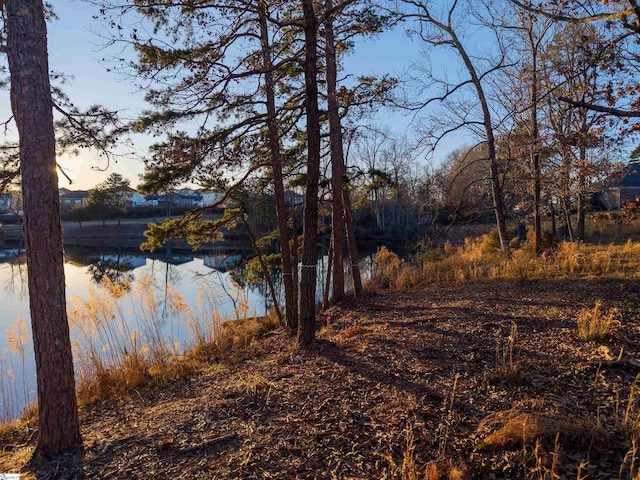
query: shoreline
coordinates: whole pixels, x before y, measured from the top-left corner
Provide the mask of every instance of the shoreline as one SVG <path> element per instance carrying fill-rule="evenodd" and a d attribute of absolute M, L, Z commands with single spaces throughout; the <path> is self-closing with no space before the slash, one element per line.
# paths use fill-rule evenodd
<path fill-rule="evenodd" d="M 148 229 L 148 224 L 160 219 L 145 218 L 141 219 L 126 219 L 106 221 L 104 225 L 101 220 L 83 222 L 81 227 L 77 222 L 62 221 L 63 235 L 64 246 L 102 248 L 122 248 L 139 250 L 140 244 L 147 240 L 143 233 Z M 216 251 L 233 251 L 251 249 L 251 245 L 247 236 L 244 232 L 226 231 L 224 240 L 213 244 L 204 245 L 197 250 L 201 252 Z M 3 225 L 0 231 L 0 248 L 8 248 L 22 245 L 23 241 L 21 225 Z M 193 247 L 183 239 L 173 239 L 157 251 L 176 250 L 186 250 L 193 251 Z"/>

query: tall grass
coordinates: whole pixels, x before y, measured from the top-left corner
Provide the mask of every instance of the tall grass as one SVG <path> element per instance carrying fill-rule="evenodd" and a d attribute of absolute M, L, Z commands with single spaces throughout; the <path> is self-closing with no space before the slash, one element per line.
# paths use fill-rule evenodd
<path fill-rule="evenodd" d="M 221 315 L 219 306 L 225 293 L 203 280 L 198 283 L 199 294 L 196 304 L 192 309 L 178 292 L 168 287 L 163 300 L 159 300 L 156 289 L 150 277 L 143 277 L 132 286 L 113 283 L 107 278 L 103 279 L 101 288 L 89 287 L 88 299 L 73 298 L 69 314 L 78 387 L 78 397 L 81 402 L 88 403 L 127 393 L 140 386 L 169 380 L 185 373 L 192 365 L 191 360 L 208 348 L 216 350 L 213 345 L 220 344 L 225 336 L 223 326 L 230 318 Z M 236 318 L 243 318 L 247 312 L 247 301 L 240 301 L 232 315 Z M 255 335 L 260 329 L 253 329 Z"/>
<path fill-rule="evenodd" d="M 621 315 L 618 309 L 614 308 L 607 310 L 602 309 L 601 301 L 597 300 L 593 309 L 582 309 L 578 314 L 577 320 L 579 337 L 586 341 L 602 339 L 607 337 L 615 325 L 620 323 Z"/>
<path fill-rule="evenodd" d="M 371 284 L 397 292 L 406 291 L 419 285 L 434 284 L 459 284 L 470 282 L 497 279 L 529 280 L 534 279 L 576 276 L 585 277 L 597 277 L 638 278 L 640 274 L 640 242 L 629 241 L 620 245 L 589 245 L 579 242 L 566 242 L 559 244 L 556 248 L 536 257 L 531 238 L 521 246 L 517 245 L 506 254 L 496 248 L 495 241 L 490 233 L 476 238 L 467 238 L 461 247 L 447 244 L 436 252 L 425 252 L 412 262 L 401 259 L 394 253 L 383 247 L 377 252 Z M 373 285 L 368 285 L 370 291 Z"/>
<path fill-rule="evenodd" d="M 32 402 L 36 399 L 29 391 L 25 372 L 26 362 L 26 349 L 30 339 L 30 333 L 24 318 L 20 317 L 11 324 L 7 331 L 7 337 L 8 349 L 0 357 L 0 424 L 9 422 L 18 417 L 21 411 L 21 406 Z M 16 360 L 20 365 L 15 365 Z"/>

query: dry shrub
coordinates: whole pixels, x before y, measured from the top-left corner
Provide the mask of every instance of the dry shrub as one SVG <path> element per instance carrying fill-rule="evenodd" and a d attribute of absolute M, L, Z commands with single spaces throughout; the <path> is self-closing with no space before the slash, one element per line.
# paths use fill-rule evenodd
<path fill-rule="evenodd" d="M 577 274 L 584 262 L 584 254 L 581 243 L 577 242 L 565 242 L 560 244 L 555 256 L 555 262 L 559 267 L 561 275 L 572 275 Z"/>
<path fill-rule="evenodd" d="M 339 335 L 344 338 L 346 339 L 351 338 L 360 334 L 366 331 L 367 330 L 363 327 L 359 325 L 353 325 L 342 331 Z"/>
<path fill-rule="evenodd" d="M 276 316 L 263 316 L 226 322 L 221 329 L 210 342 L 201 344 L 195 348 L 187 352 L 187 355 L 201 360 L 222 362 L 223 361 L 230 361 L 239 356 L 247 355 L 252 353 L 260 337 L 267 332 L 277 328 L 278 322 Z"/>
<path fill-rule="evenodd" d="M 605 338 L 610 334 L 613 327 L 621 321 L 621 315 L 618 309 L 614 308 L 604 311 L 601 307 L 601 301 L 597 300 L 593 309 L 589 309 L 583 308 L 578 314 L 577 320 L 579 337 L 586 341 L 601 339 Z"/>
<path fill-rule="evenodd" d="M 528 242 L 518 249 L 512 249 L 507 257 L 496 249 L 496 238 L 487 235 L 473 239 L 467 238 L 463 246 L 457 247 L 445 246 L 446 257 L 442 260 L 423 262 L 421 277 L 417 281 L 437 284 L 450 283 L 462 283 L 493 279 L 509 279 L 524 280 L 540 278 L 552 278 L 564 276 L 605 276 L 621 278 L 638 278 L 640 266 L 640 243 L 628 241 L 625 245 L 586 245 L 580 242 L 563 242 L 555 248 L 546 249 L 543 254 L 535 256 L 534 237 L 530 232 Z"/>
<path fill-rule="evenodd" d="M 374 266 L 372 278 L 376 284 L 384 288 L 389 288 L 392 281 L 398 276 L 403 262 L 398 256 L 398 255 L 390 251 L 385 246 L 379 248 L 374 259 Z"/>
<path fill-rule="evenodd" d="M 605 445 L 609 436 L 605 429 L 593 420 L 582 418 L 566 416 L 561 417 L 536 413 L 527 413 L 514 409 L 491 414 L 481 421 L 478 430 L 487 429 L 492 431 L 483 441 L 484 445 L 497 449 L 521 448 L 525 446 L 534 446 L 538 440 L 551 446 L 557 435 L 567 443 L 584 447 L 589 447 L 596 444 Z"/>
<path fill-rule="evenodd" d="M 509 259 L 504 263 L 503 276 L 507 278 L 511 278 L 519 280 L 525 280 L 538 277 L 541 272 L 538 267 L 538 263 L 534 255 L 527 249 L 521 249 L 513 251 Z"/>
<path fill-rule="evenodd" d="M 419 282 L 419 277 L 418 273 L 415 268 L 405 264 L 403 264 L 396 278 L 392 282 L 391 289 L 396 292 L 399 293 L 405 292 L 417 286 Z"/>
<path fill-rule="evenodd" d="M 378 251 L 374 259 L 374 266 L 371 284 L 368 284 L 364 287 L 369 290 L 377 286 L 397 292 L 404 292 L 418 285 L 420 278 L 419 272 L 405 261 L 399 258 L 397 254 L 393 253 L 383 246 Z"/>

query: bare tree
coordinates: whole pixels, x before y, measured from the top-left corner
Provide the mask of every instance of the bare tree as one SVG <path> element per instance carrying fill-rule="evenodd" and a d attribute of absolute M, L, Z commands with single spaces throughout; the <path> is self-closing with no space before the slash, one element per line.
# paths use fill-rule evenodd
<path fill-rule="evenodd" d="M 498 40 L 496 45 L 499 49 L 498 58 L 488 67 L 481 71 L 479 58 L 473 56 L 463 42 L 464 38 L 458 34 L 459 28 L 456 24 L 457 17 L 464 14 L 461 10 L 459 0 L 451 1 L 447 11 L 440 19 L 434 12 L 434 5 L 430 2 L 422 0 L 402 0 L 407 9 L 404 13 L 406 19 L 415 22 L 410 30 L 431 47 L 445 47 L 453 50 L 459 56 L 469 77 L 457 83 L 439 82 L 443 89 L 443 93 L 426 101 L 412 105 L 413 109 L 422 110 L 436 101 L 448 101 L 468 87 L 472 89 L 480 108 L 479 119 L 470 119 L 468 110 L 460 124 L 447 126 L 440 138 L 445 134 L 463 127 L 481 127 L 483 139 L 485 145 L 494 211 L 502 250 L 508 250 L 508 241 L 506 227 L 506 217 L 503 199 L 503 192 L 494 131 L 495 127 L 486 89 L 487 77 L 506 66 L 506 53 Z"/>

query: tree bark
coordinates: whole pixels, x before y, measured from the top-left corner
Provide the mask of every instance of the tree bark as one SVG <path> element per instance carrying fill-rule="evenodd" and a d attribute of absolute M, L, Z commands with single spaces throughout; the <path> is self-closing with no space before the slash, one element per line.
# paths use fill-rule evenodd
<path fill-rule="evenodd" d="M 342 195 L 344 170 L 344 159 L 342 130 L 338 107 L 337 94 L 337 66 L 333 25 L 333 14 L 328 14 L 325 23 L 325 52 L 326 66 L 327 100 L 331 156 L 332 214 L 333 261 L 332 302 L 337 303 L 343 299 L 345 286 L 344 265 L 344 212 Z M 325 0 L 325 11 L 330 12 L 333 8 L 333 0 Z"/>
<path fill-rule="evenodd" d="M 20 141 L 20 157 L 24 206 L 24 234 L 26 249 L 30 308 L 36 366 L 39 415 L 39 434 L 37 452 L 47 455 L 59 453 L 81 444 L 72 356 L 66 309 L 64 260 L 55 156 L 55 141 L 48 64 L 46 27 L 42 0 L 8 0 L 6 4 L 8 60 L 11 77 L 11 101 Z"/>
<path fill-rule="evenodd" d="M 531 133 L 534 151 L 532 156 L 533 178 L 534 223 L 535 239 L 535 252 L 536 256 L 541 253 L 542 235 L 541 210 L 540 211 L 541 195 L 541 174 L 539 144 L 538 105 L 538 82 L 537 51 L 537 44 L 530 39 L 532 47 L 532 79 L 531 102 Z"/>
<path fill-rule="evenodd" d="M 347 236 L 351 266 L 351 271 L 354 284 L 354 293 L 357 298 L 362 298 L 364 294 L 362 283 L 361 274 L 359 268 L 359 259 L 357 251 L 357 247 L 355 233 L 355 226 L 353 218 L 351 200 L 349 190 L 345 182 L 342 193 L 345 215 Z"/>
<path fill-rule="evenodd" d="M 298 331 L 298 342 L 302 345 L 307 345 L 313 342 L 315 335 L 315 298 L 317 274 L 317 257 L 316 253 L 318 214 L 318 195 L 320 171 L 320 148 L 321 144 L 320 127 L 320 119 L 318 102 L 317 65 L 317 32 L 318 22 L 313 6 L 314 0 L 302 0 L 304 19 L 305 55 L 304 66 L 307 139 L 307 173 L 304 212 L 302 266 L 300 288 L 300 319 Z"/>
<path fill-rule="evenodd" d="M 262 4 L 262 9 L 260 13 L 260 30 L 263 65 L 265 72 L 265 85 L 267 105 L 267 125 L 268 137 L 274 181 L 274 188 L 281 254 L 283 282 L 285 297 L 285 326 L 291 329 L 295 329 L 298 323 L 297 312 L 297 303 L 293 281 L 293 270 L 288 222 L 288 212 L 283 179 L 282 159 L 280 147 L 280 139 L 277 126 L 276 119 L 275 92 L 271 51 L 266 13 L 266 4 Z"/>

